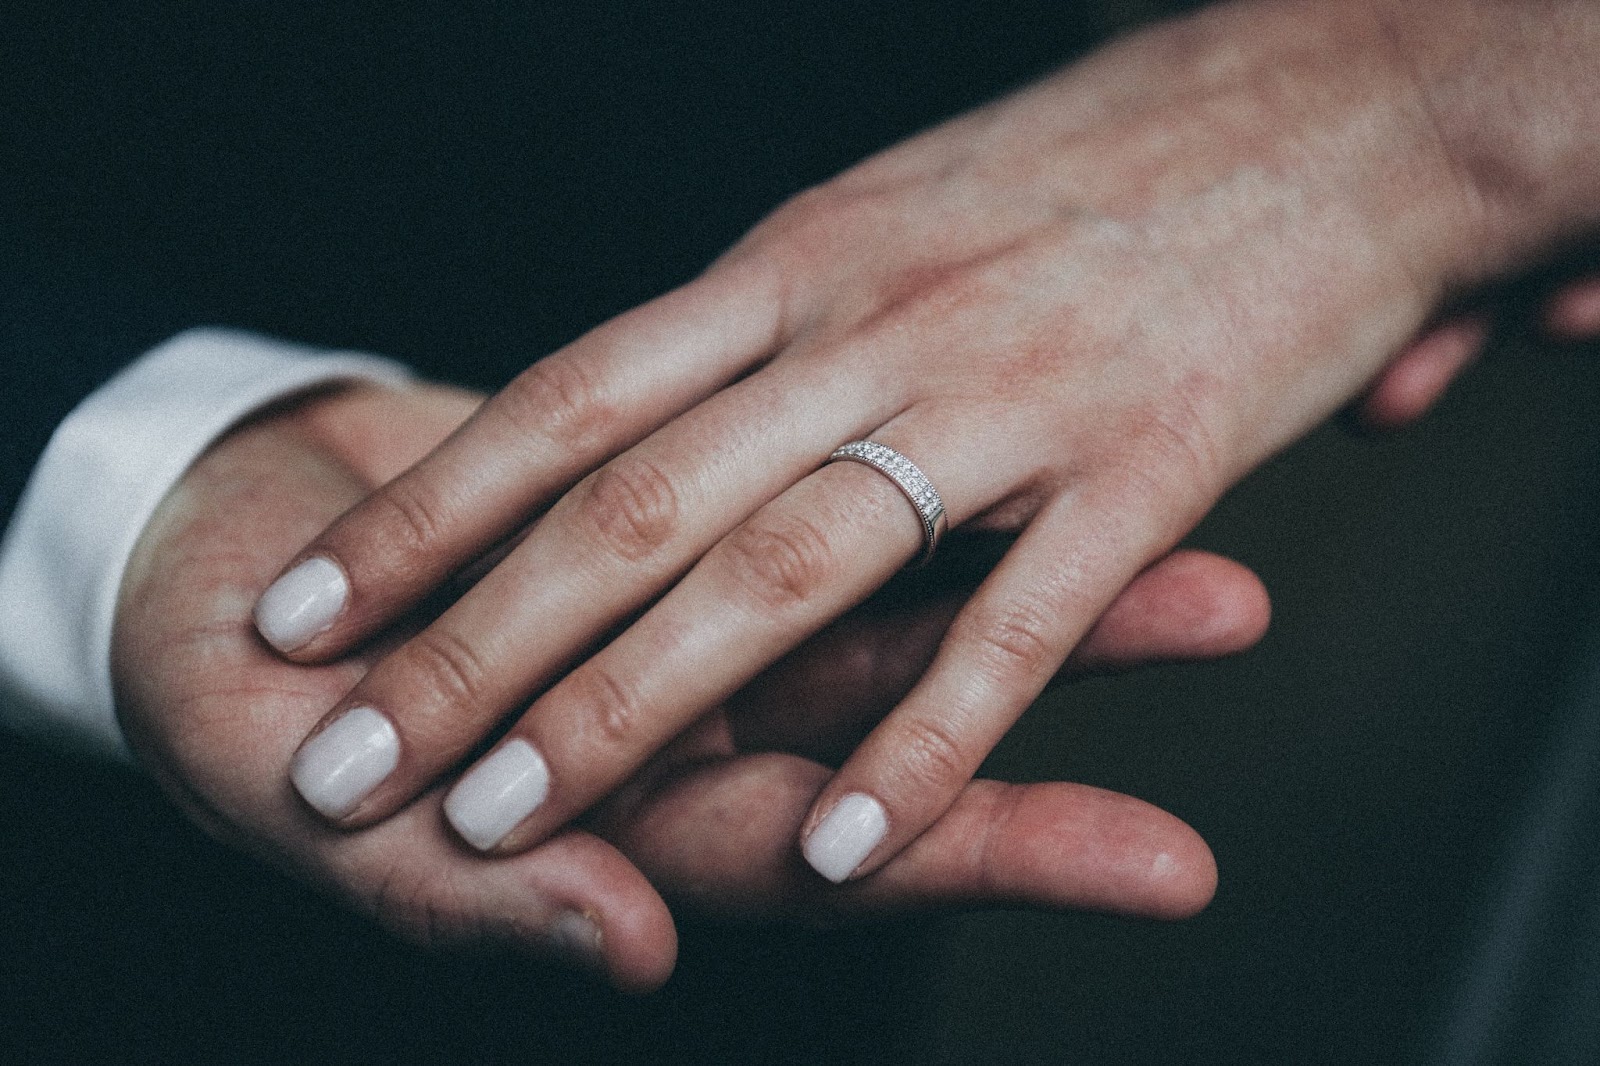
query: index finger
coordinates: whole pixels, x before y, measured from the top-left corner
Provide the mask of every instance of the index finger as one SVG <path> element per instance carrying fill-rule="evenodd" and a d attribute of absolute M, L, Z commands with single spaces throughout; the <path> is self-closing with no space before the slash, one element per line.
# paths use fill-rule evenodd
<path fill-rule="evenodd" d="M 1209 904 L 1218 882 L 1215 861 L 1205 841 L 1180 818 L 1136 798 L 1084 785 L 1055 782 L 1020 785 L 981 780 L 970 782 L 937 822 L 869 878 L 837 887 L 821 881 L 803 862 L 792 844 L 809 809 L 831 774 L 824 766 L 792 755 L 762 754 L 703 764 L 672 780 L 622 817 L 601 816 L 602 831 L 665 894 L 721 912 L 831 920 L 924 909 L 1000 904 L 1083 910 L 1168 920 L 1190 917 Z"/>
<path fill-rule="evenodd" d="M 299 553 L 256 602 L 254 617 L 259 632 L 274 648 L 298 661 L 323 661 L 336 656 L 399 617 L 457 572 L 525 524 L 533 514 L 588 472 L 721 387 L 777 345 L 783 331 L 783 298 L 776 277 L 755 266 L 742 263 L 715 268 L 699 279 L 610 321 L 520 374 L 429 455 L 342 515 Z"/>

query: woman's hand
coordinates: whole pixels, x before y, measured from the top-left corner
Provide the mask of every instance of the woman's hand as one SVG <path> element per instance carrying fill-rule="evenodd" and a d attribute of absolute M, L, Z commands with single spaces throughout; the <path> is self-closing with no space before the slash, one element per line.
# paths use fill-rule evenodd
<path fill-rule="evenodd" d="M 875 871 L 950 809 L 978 765 L 1132 579 L 1171 548 L 1232 482 L 1366 387 L 1450 290 L 1506 268 L 1553 237 L 1553 184 L 1511 219 L 1481 176 L 1518 177 L 1442 116 L 1431 72 L 1473 40 L 1439 11 L 1408 19 L 1397 5 L 1235 4 L 1135 36 L 1036 86 L 912 139 L 784 206 L 695 282 L 611 322 L 522 374 L 437 451 L 316 537 L 256 607 L 261 631 L 295 661 L 320 662 L 365 640 L 535 516 L 533 527 L 462 599 L 347 692 L 296 754 L 292 779 L 315 808 L 346 828 L 377 823 L 454 770 L 509 718 L 509 731 L 456 782 L 444 808 L 460 835 L 481 850 L 511 854 L 542 840 L 615 789 L 662 747 L 772 663 L 873 592 L 923 549 L 920 523 L 894 484 L 870 468 L 823 462 L 840 443 L 869 437 L 910 457 L 940 491 L 952 526 L 1021 536 L 956 616 L 927 672 L 822 790 L 802 828 L 807 859 L 833 881 Z"/>
<path fill-rule="evenodd" d="M 236 430 L 209 450 L 170 495 L 140 540 L 122 588 L 113 653 L 120 716 L 134 751 L 177 802 L 213 834 L 298 875 L 410 937 L 430 941 L 498 941 L 529 950 L 566 952 L 626 988 L 653 987 L 672 969 L 676 940 L 661 894 L 722 911 L 830 921 L 893 910 L 1001 902 L 1178 918 L 1205 905 L 1216 879 L 1206 845 L 1179 820 L 1137 800 L 1080 785 L 973 783 L 939 823 L 873 880 L 844 893 L 826 892 L 793 855 L 793 834 L 829 774 L 821 759 L 854 743 L 908 688 L 968 589 L 928 583 L 848 616 L 709 715 L 700 728 L 651 760 L 578 830 L 569 830 L 506 862 L 486 863 L 459 845 L 444 825 L 437 788 L 396 817 L 359 834 L 330 829 L 284 783 L 280 769 L 324 708 L 359 680 L 381 648 L 322 666 L 288 664 L 260 643 L 245 609 L 285 556 L 332 518 L 435 445 L 477 406 L 478 398 L 433 387 L 402 391 L 357 387 L 301 399 Z M 1134 582 L 1074 656 L 1073 670 L 1116 669 L 1154 660 L 1226 654 L 1252 644 L 1267 623 L 1265 593 L 1247 569 L 1214 556 L 1189 551 L 1170 557 Z"/>
<path fill-rule="evenodd" d="M 1366 425 L 1376 429 L 1395 429 L 1414 423 L 1436 404 L 1450 384 L 1483 352 L 1492 322 L 1489 310 L 1481 308 L 1448 317 L 1405 348 L 1382 372 L 1359 402 L 1359 414 Z M 1600 277 L 1582 275 L 1558 285 L 1544 301 L 1538 323 L 1550 338 L 1559 342 L 1580 342 L 1600 337 Z"/>

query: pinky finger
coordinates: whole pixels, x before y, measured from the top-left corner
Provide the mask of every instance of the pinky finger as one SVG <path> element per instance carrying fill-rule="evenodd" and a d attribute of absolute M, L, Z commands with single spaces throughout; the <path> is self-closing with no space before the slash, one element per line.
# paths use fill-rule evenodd
<path fill-rule="evenodd" d="M 1358 406 L 1362 420 L 1373 429 L 1398 429 L 1415 423 L 1431 409 L 1461 372 L 1481 355 L 1487 336 L 1488 321 L 1478 314 L 1449 320 L 1431 330 L 1396 356 L 1378 376 Z"/>
<path fill-rule="evenodd" d="M 949 626 L 973 591 L 967 585 L 891 611 L 865 608 L 852 612 L 763 673 L 729 701 L 727 720 L 734 746 L 743 751 L 783 750 L 837 766 L 888 711 L 910 691 L 932 661 Z M 1178 550 L 1152 564 L 1125 587 L 1074 650 L 1050 684 L 1064 683 L 1085 675 L 1125 671 L 1156 663 L 1209 660 L 1243 652 L 1260 641 L 1270 621 L 1270 597 L 1258 576 L 1238 562 L 1204 551 Z"/>
<path fill-rule="evenodd" d="M 1545 316 L 1545 325 L 1549 332 L 1559 338 L 1567 340 L 1583 340 L 1600 336 L 1600 277 L 1589 277 L 1570 284 L 1559 290 L 1547 305 Z"/>
<path fill-rule="evenodd" d="M 1168 519 L 1137 518 L 1120 492 L 1103 488 L 1066 497 L 1039 514 L 953 623 L 931 667 L 905 700 L 870 734 L 827 787 L 806 821 L 801 852 L 818 873 L 836 883 L 872 872 L 934 823 L 961 791 L 996 744 L 1029 707 L 1121 589 L 1133 580 L 1141 562 L 1162 549 Z"/>

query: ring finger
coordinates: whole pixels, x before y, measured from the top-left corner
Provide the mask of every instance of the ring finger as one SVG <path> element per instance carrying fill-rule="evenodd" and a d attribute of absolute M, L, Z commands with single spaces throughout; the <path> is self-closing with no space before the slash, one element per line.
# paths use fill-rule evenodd
<path fill-rule="evenodd" d="M 924 540 L 920 521 L 900 489 L 883 474 L 854 463 L 834 463 L 805 478 L 722 539 L 671 592 L 620 636 L 540 698 L 492 751 L 463 776 L 446 799 L 446 813 L 461 836 L 480 850 L 515 851 L 531 845 L 605 795 L 666 742 L 824 625 L 860 601 L 921 552 Z M 983 441 L 945 441 L 927 474 L 944 485 L 950 521 L 958 522 L 996 502 L 986 494 L 1015 483 L 1016 471 L 945 460 L 941 457 L 990 454 Z M 931 440 L 907 416 L 893 423 L 874 439 Z"/>
<path fill-rule="evenodd" d="M 794 358 L 729 388 L 602 468 L 568 493 L 511 553 L 442 616 L 382 661 L 327 715 L 298 750 L 290 776 L 304 798 L 326 817 L 354 826 L 384 818 L 457 763 L 499 722 L 624 619 L 644 607 L 748 514 L 801 478 L 839 438 L 878 422 L 884 414 L 853 396 L 859 384 L 820 359 Z M 886 408 L 898 401 L 886 390 L 870 390 Z M 787 408 L 777 401 L 782 395 L 805 398 Z"/>

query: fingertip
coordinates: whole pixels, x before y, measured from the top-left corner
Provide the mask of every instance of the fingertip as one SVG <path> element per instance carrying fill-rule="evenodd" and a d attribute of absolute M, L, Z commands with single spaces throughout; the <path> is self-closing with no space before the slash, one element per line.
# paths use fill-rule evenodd
<path fill-rule="evenodd" d="M 1424 416 L 1431 405 L 1431 401 L 1417 399 L 1411 396 L 1401 396 L 1388 390 L 1379 390 L 1368 395 L 1361 400 L 1357 409 L 1361 427 L 1376 432 L 1388 432 L 1400 430 L 1413 425 Z"/>
<path fill-rule="evenodd" d="M 285 571 L 261 594 L 253 608 L 252 616 L 258 634 L 282 655 L 304 659 L 303 649 L 317 637 L 331 629 L 348 603 L 350 592 L 350 582 L 343 568 L 325 554 L 311 555 Z"/>
<path fill-rule="evenodd" d="M 620 991 L 640 995 L 662 987 L 675 968 L 678 943 L 673 917 L 659 893 L 633 864 L 608 844 L 583 832 L 568 832 L 528 854 L 528 870 L 538 869 L 537 882 L 526 886 L 530 898 L 547 897 L 554 912 L 543 915 L 535 945 L 604 980 Z M 517 863 L 516 858 L 491 862 Z"/>
<path fill-rule="evenodd" d="M 1150 909 L 1145 912 L 1148 917 L 1168 921 L 1186 920 L 1197 915 L 1207 908 L 1214 899 L 1220 879 L 1214 854 L 1201 836 L 1185 823 L 1173 818 L 1182 832 L 1175 831 L 1169 846 L 1151 855 L 1148 872 Z"/>
<path fill-rule="evenodd" d="M 1412 425 L 1425 414 L 1430 402 L 1421 398 L 1408 386 L 1398 386 L 1386 375 L 1386 379 L 1361 399 L 1356 408 L 1361 428 L 1377 432 L 1395 431 Z"/>
<path fill-rule="evenodd" d="M 475 763 L 449 790 L 443 804 L 445 818 L 457 836 L 480 853 L 506 855 L 524 850 L 535 842 L 534 838 L 514 832 L 548 799 L 552 775 L 542 752 L 523 738 L 511 737 Z"/>
<path fill-rule="evenodd" d="M 1059 783 L 1012 785 L 985 783 L 992 793 L 984 799 L 1008 813 L 992 824 L 987 882 L 993 893 L 1021 901 L 1160 920 L 1180 920 L 1199 914 L 1214 898 L 1218 882 L 1217 863 L 1208 845 L 1194 829 L 1174 815 L 1133 797 L 1088 786 Z"/>
<path fill-rule="evenodd" d="M 625 913 L 610 920 L 600 934 L 598 946 L 603 962 L 603 974 L 613 987 L 624 993 L 642 995 L 655 991 L 665 984 L 675 969 L 678 946 L 676 930 L 669 911 L 657 900 L 658 907 L 651 913 Z"/>
<path fill-rule="evenodd" d="M 311 835 L 312 845 L 327 867 L 326 875 L 384 927 L 406 941 L 425 948 L 455 950 L 494 949 L 563 964 L 602 979 L 620 990 L 637 993 L 659 988 L 674 970 L 678 941 L 672 915 L 651 882 L 613 846 L 586 832 L 568 831 L 533 850 L 507 859 L 487 860 L 466 854 L 437 829 L 438 807 L 436 803 L 416 806 L 372 831 L 352 836 Z"/>
<path fill-rule="evenodd" d="M 1397 355 L 1375 380 L 1358 408 L 1363 423 L 1375 430 L 1393 430 L 1414 424 L 1434 406 L 1462 370 L 1480 354 L 1487 338 L 1487 322 L 1480 316 L 1473 315 L 1448 321 L 1431 330 Z"/>
<path fill-rule="evenodd" d="M 1558 292 L 1550 301 L 1545 310 L 1544 321 L 1546 330 L 1554 336 L 1564 340 L 1583 340 L 1600 336 L 1600 278 L 1589 278 L 1569 285 Z"/>
<path fill-rule="evenodd" d="M 359 820 L 361 804 L 390 776 L 399 764 L 401 749 L 399 734 L 389 717 L 369 706 L 355 706 L 331 717 L 303 741 L 290 762 L 289 780 L 304 802 L 332 824 L 349 829 L 378 820 L 381 814 L 367 811 L 365 822 Z"/>
<path fill-rule="evenodd" d="M 1214 553 L 1182 549 L 1161 560 L 1137 577 L 1101 618 L 1075 654 L 1080 667 L 1087 669 L 1114 669 L 1152 662 L 1202 660 L 1235 654 L 1256 645 L 1265 633 L 1271 618 L 1270 596 L 1258 576 L 1245 565 Z"/>
<path fill-rule="evenodd" d="M 1208 563 L 1212 570 L 1206 603 L 1194 630 L 1200 648 L 1207 654 L 1220 656 L 1239 653 L 1255 646 L 1265 635 L 1271 623 L 1272 607 L 1270 595 L 1258 574 L 1242 563 L 1220 556 L 1210 556 Z"/>
<path fill-rule="evenodd" d="M 887 834 L 889 823 L 886 809 L 875 797 L 861 792 L 852 792 L 839 798 L 802 838 L 802 855 L 814 871 L 834 884 L 840 884 L 858 875 L 864 862 Z"/>

